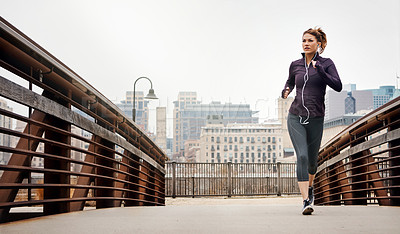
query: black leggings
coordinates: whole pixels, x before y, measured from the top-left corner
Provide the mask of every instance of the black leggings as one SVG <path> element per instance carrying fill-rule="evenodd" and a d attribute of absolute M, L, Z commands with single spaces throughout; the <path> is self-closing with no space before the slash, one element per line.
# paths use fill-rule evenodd
<path fill-rule="evenodd" d="M 288 129 L 290 137 L 296 152 L 297 158 L 297 178 L 299 182 L 305 181 L 309 181 L 309 174 L 314 175 L 317 169 L 317 159 L 323 132 L 323 127 L 324 117 L 310 117 L 307 124 L 300 124 L 300 117 L 289 113 L 288 118 Z M 303 120 L 305 119 L 303 116 Z"/>

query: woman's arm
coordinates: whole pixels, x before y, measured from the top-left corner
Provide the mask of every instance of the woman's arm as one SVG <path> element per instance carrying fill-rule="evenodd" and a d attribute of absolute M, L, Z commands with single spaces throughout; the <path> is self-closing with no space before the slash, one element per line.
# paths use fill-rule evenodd
<path fill-rule="evenodd" d="M 281 97 L 283 98 L 287 98 L 287 97 L 291 92 L 293 89 L 295 85 L 295 77 L 293 71 L 293 62 L 292 62 L 289 68 L 289 75 L 284 87 L 283 91 L 282 89 Z"/>
<path fill-rule="evenodd" d="M 318 62 L 314 65 L 317 69 L 317 70 L 324 80 L 327 85 L 336 91 L 339 92 L 342 90 L 342 84 L 338 73 L 334 64 L 332 60 L 329 59 L 329 61 L 326 67 L 322 63 Z"/>

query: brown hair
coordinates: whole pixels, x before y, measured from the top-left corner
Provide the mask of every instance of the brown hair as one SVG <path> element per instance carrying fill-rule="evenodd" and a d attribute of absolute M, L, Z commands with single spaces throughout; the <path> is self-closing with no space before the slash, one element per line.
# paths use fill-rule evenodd
<path fill-rule="evenodd" d="M 303 36 L 308 33 L 316 37 L 317 41 L 321 43 L 320 50 L 321 55 L 326 47 L 327 43 L 327 38 L 325 32 L 320 28 L 315 27 L 314 29 L 311 28 L 307 30 L 303 33 Z"/>

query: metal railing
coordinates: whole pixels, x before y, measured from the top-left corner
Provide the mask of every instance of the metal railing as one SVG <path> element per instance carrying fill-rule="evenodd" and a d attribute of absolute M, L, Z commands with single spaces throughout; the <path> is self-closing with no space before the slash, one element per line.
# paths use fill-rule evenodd
<path fill-rule="evenodd" d="M 400 96 L 363 117 L 342 131 L 323 146 L 319 152 L 318 167 L 315 179 L 315 204 L 324 205 L 361 205 L 376 204 L 388 206 L 400 206 Z"/>
<path fill-rule="evenodd" d="M 200 163 L 186 163 L 166 162 L 166 196 L 177 197 L 215 196 L 242 196 L 265 195 L 299 194 L 296 176 L 296 163 Z"/>
<path fill-rule="evenodd" d="M 110 101 L 70 69 L 9 23 L 0 17 L 0 66 L 10 72 L 10 77 L 17 79 L 16 83 L 0 76 L 0 96 L 7 101 L 16 104 L 24 113 L 12 111 L 6 108 L 0 108 L 0 117 L 15 124 L 7 126 L 0 126 L 0 137 L 8 139 L 8 143 L 0 142 L 0 153 L 4 162 L 0 165 L 0 221 L 12 220 L 11 208 L 25 206 L 42 206 L 44 211 L 39 215 L 46 215 L 81 210 L 89 200 L 98 208 L 141 205 L 165 205 L 165 166 L 166 155 L 144 132 Z M 16 121 L 23 127 L 19 130 L 14 128 Z M 73 129 L 84 132 L 84 136 L 71 130 Z M 37 160 L 44 163 L 37 165 L 33 162 Z M 11 138 L 15 141 L 14 145 L 10 144 Z"/>

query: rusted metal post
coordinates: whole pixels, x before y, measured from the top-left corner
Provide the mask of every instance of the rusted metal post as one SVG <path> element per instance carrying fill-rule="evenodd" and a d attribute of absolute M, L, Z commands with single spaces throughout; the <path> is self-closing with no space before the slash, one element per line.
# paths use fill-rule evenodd
<path fill-rule="evenodd" d="M 231 197 L 232 195 L 232 162 L 228 162 L 227 167 L 228 165 L 228 197 Z"/>
<path fill-rule="evenodd" d="M 70 189 L 67 187 L 62 187 L 56 188 L 50 187 L 44 189 L 44 199 L 70 198 Z M 66 202 L 61 203 L 48 203 L 43 205 L 43 210 L 46 215 L 68 212 L 70 211 L 70 204 Z M 44 158 L 44 169 L 53 169 L 66 171 L 70 171 L 70 164 L 69 162 L 51 158 Z M 44 184 L 70 184 L 70 176 L 67 174 L 56 174 L 44 173 Z M 66 148 L 57 146 L 50 144 L 45 143 L 44 152 L 47 154 L 66 157 L 66 158 L 70 158 L 70 150 Z M 51 140 L 64 143 L 70 145 L 70 137 L 51 130 L 45 130 L 45 138 Z M 70 131 L 70 124 L 57 118 L 48 116 L 49 120 L 53 126 L 57 126 L 58 128 Z"/>
<path fill-rule="evenodd" d="M 131 153 L 129 153 L 130 160 L 129 161 L 129 165 L 133 167 L 134 168 L 129 168 L 128 170 L 131 175 L 134 175 L 130 178 L 130 182 L 135 183 L 133 184 L 129 184 L 128 187 L 131 190 L 135 192 L 128 192 L 125 197 L 129 198 L 138 199 L 139 199 L 139 179 L 140 171 L 139 158 L 138 156 Z M 125 206 L 138 206 L 140 203 L 138 201 L 126 200 L 125 202 Z"/>
<path fill-rule="evenodd" d="M 176 198 L 176 162 L 172 162 L 172 198 Z"/>
<path fill-rule="evenodd" d="M 110 149 L 111 150 L 107 150 L 103 148 L 97 147 L 96 153 L 103 155 L 110 159 L 101 158 L 97 156 L 95 160 L 97 164 L 108 167 L 113 168 L 115 167 L 114 162 L 111 160 L 114 159 L 114 153 L 110 151 L 113 150 L 116 145 L 102 138 L 100 141 L 102 145 Z M 111 189 L 111 188 L 115 187 L 115 183 L 112 179 L 99 178 L 95 178 L 95 186 L 102 186 L 111 187 L 108 189 L 95 189 L 95 197 L 115 197 L 115 191 Z M 103 208 L 114 207 L 115 205 L 114 200 L 96 200 L 96 208 Z M 96 170 L 96 174 L 110 177 L 115 178 L 115 173 L 109 169 L 97 167 Z"/>
<path fill-rule="evenodd" d="M 194 185 L 195 181 L 195 177 L 193 176 L 191 177 L 192 181 L 192 198 L 196 197 L 195 196 L 195 183 Z"/>
<path fill-rule="evenodd" d="M 277 165 L 277 196 L 281 196 L 281 162 L 279 162 L 275 165 Z"/>

